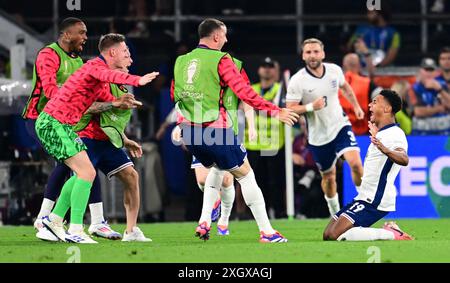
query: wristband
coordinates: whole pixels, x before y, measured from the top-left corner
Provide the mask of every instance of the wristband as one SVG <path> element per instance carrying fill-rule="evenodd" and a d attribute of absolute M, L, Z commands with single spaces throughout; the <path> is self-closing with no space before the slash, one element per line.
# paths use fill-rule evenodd
<path fill-rule="evenodd" d="M 306 103 L 305 109 L 306 107 L 306 112 L 313 112 L 314 110 L 313 104 L 312 103 L 308 103 L 307 105 Z"/>

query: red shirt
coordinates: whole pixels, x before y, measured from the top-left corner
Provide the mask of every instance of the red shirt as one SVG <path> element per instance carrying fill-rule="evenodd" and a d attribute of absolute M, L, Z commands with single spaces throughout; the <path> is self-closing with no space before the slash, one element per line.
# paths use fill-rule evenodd
<path fill-rule="evenodd" d="M 36 84 L 32 94 L 37 96 L 32 96 L 31 100 L 24 117 L 30 119 L 37 119 L 39 114 L 37 111 L 37 106 L 39 99 L 39 95 L 43 90 L 45 94 L 48 99 L 52 98 L 54 94 L 58 91 L 58 87 L 56 77 L 58 71 L 60 66 L 60 60 L 58 55 L 52 48 L 46 47 L 41 50 L 38 54 L 35 63 L 37 76 L 36 77 Z"/>
<path fill-rule="evenodd" d="M 105 141 L 109 140 L 109 138 L 100 127 L 100 115 L 96 114 L 98 115 L 93 115 L 91 120 L 85 128 L 81 131 L 77 132 L 78 136 L 83 138 L 87 138 L 101 141 Z"/>
<path fill-rule="evenodd" d="M 241 74 L 232 60 L 229 56 L 225 56 L 219 61 L 218 71 L 220 79 L 220 83 L 222 87 L 228 86 L 239 98 L 252 107 L 259 110 L 265 110 L 272 116 L 279 114 L 280 109 L 279 107 L 264 99 L 251 88 L 248 77 L 243 70 Z M 209 123 L 205 123 L 201 126 L 206 127 L 208 126 L 216 128 L 227 128 L 227 114 L 225 109 L 221 104 L 220 109 L 220 115 L 217 121 Z M 177 124 L 184 123 L 194 124 L 183 117 L 179 115 L 178 118 Z M 174 80 L 172 80 L 171 91 L 172 102 L 174 99 Z"/>
<path fill-rule="evenodd" d="M 46 105 L 44 109 L 45 112 L 63 124 L 75 125 L 90 106 L 96 101 L 115 101 L 114 97 L 109 91 L 109 83 L 125 84 L 129 85 L 138 86 L 140 77 L 132 75 L 122 72 L 109 69 L 109 68 L 104 60 L 101 56 L 94 59 L 90 60 L 74 73 L 54 96 Z"/>
<path fill-rule="evenodd" d="M 109 138 L 101 128 L 100 125 L 100 114 L 93 114 L 91 120 L 85 128 L 77 133 L 79 137 L 86 138 L 102 141 L 106 141 L 110 139 Z M 112 95 L 110 86 L 109 88 L 108 86 L 108 90 L 111 95 Z"/>

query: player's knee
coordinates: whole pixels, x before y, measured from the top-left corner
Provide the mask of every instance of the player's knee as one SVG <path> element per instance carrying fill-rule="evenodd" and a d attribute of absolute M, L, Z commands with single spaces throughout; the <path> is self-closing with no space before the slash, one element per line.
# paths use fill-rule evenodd
<path fill-rule="evenodd" d="M 139 181 L 139 177 L 138 173 L 134 168 L 130 166 L 125 169 L 123 173 L 123 178 L 125 181 L 129 186 L 130 187 L 135 187 L 135 186 Z"/>
<path fill-rule="evenodd" d="M 225 188 L 227 188 L 231 186 L 232 185 L 233 185 L 234 178 L 233 177 L 231 174 L 225 174 L 223 179 L 222 186 Z"/>
<path fill-rule="evenodd" d="M 362 164 L 358 163 L 360 162 L 355 162 L 351 164 L 350 163 L 351 170 L 356 173 L 362 174 L 363 170 Z"/>
<path fill-rule="evenodd" d="M 336 178 L 336 177 L 335 173 L 327 173 L 322 175 L 322 180 L 327 183 L 335 182 Z"/>
<path fill-rule="evenodd" d="M 198 175 L 196 176 L 197 184 L 200 186 L 198 187 L 202 186 L 204 188 L 206 182 L 207 174 L 205 175 Z"/>
<path fill-rule="evenodd" d="M 92 165 L 86 167 L 81 170 L 79 171 L 81 172 L 76 172 L 77 176 L 81 179 L 91 182 L 93 182 L 96 176 L 96 171 Z"/>
<path fill-rule="evenodd" d="M 326 241 L 336 241 L 339 237 L 340 235 L 333 230 L 326 230 L 325 232 L 324 230 L 323 236 L 323 240 Z"/>
<path fill-rule="evenodd" d="M 329 235 L 328 230 L 325 230 L 323 233 L 323 241 L 325 241 L 329 240 Z"/>
<path fill-rule="evenodd" d="M 329 240 L 334 241 L 336 241 L 339 237 L 340 235 L 337 233 L 333 231 L 333 233 L 332 231 L 329 235 Z"/>

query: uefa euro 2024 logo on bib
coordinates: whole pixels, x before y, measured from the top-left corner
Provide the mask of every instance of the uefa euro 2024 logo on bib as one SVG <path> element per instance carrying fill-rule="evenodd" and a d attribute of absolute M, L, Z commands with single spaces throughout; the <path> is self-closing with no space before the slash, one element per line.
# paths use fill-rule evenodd
<path fill-rule="evenodd" d="M 187 78 L 186 83 L 189 84 L 193 84 L 194 79 L 196 79 L 196 74 L 199 67 L 199 60 L 195 59 L 194 59 L 190 61 L 187 68 L 187 73 L 186 71 Z"/>

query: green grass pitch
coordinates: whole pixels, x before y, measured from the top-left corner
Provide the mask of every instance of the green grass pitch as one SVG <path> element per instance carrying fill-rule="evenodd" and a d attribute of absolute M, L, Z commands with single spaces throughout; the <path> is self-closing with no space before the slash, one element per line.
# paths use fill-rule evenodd
<path fill-rule="evenodd" d="M 222 237 L 215 235 L 216 227 L 214 223 L 210 241 L 204 242 L 194 237 L 195 223 L 160 223 L 139 225 L 145 234 L 154 240 L 149 243 L 125 243 L 100 239 L 98 245 L 77 245 L 80 250 L 80 262 L 86 263 L 97 262 L 129 262 L 188 263 L 199 262 L 250 263 L 267 263 L 340 262 L 363 263 L 373 260 L 373 255 L 379 255 L 380 262 L 450 262 L 450 219 L 440 219 L 436 220 L 401 220 L 397 222 L 401 228 L 414 236 L 417 240 L 411 241 L 342 242 L 325 242 L 321 240 L 323 229 L 329 220 L 278 220 L 272 222 L 273 226 L 288 238 L 290 242 L 283 244 L 259 244 L 256 222 L 252 221 L 231 221 L 230 226 L 231 236 Z M 30 226 L 0 226 L 0 262 L 66 262 L 71 258 L 74 244 L 43 242 L 36 238 L 34 229 Z M 124 225 L 111 225 L 118 231 L 123 231 Z M 382 221 L 373 226 L 380 228 Z"/>

